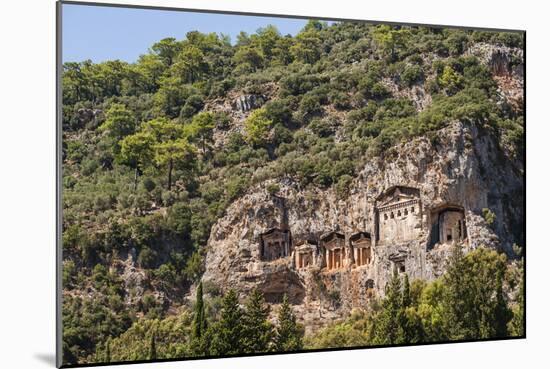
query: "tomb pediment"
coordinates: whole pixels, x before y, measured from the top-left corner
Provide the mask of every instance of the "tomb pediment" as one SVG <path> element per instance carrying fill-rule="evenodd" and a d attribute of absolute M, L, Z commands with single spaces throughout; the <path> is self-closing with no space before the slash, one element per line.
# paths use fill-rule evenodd
<path fill-rule="evenodd" d="M 395 186 L 391 187 L 383 193 L 377 198 L 377 208 L 385 207 L 391 205 L 407 202 L 411 200 L 419 199 L 419 190 L 414 188 L 401 186 Z"/>
<path fill-rule="evenodd" d="M 342 234 L 335 231 L 333 231 L 326 234 L 322 235 L 321 240 L 325 243 L 329 242 L 336 239 L 344 240 L 345 236 Z"/>
<path fill-rule="evenodd" d="M 311 250 L 315 250 L 316 251 L 318 247 L 317 242 L 313 240 L 301 240 L 303 241 L 299 241 L 295 244 L 294 249 L 297 251 Z"/>
<path fill-rule="evenodd" d="M 378 205 L 381 207 L 389 205 L 396 204 L 403 202 L 404 202 L 415 199 L 415 197 L 411 195 L 399 194 L 390 198 L 386 198 L 385 201 L 382 202 Z"/>
<path fill-rule="evenodd" d="M 366 232 L 360 232 L 353 234 L 350 238 L 350 242 L 357 242 L 365 240 L 371 240 L 371 236 L 370 233 Z"/>

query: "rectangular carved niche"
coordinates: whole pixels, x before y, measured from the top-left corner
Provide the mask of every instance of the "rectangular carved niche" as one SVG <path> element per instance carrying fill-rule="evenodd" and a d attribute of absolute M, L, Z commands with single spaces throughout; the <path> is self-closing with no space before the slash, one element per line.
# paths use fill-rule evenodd
<path fill-rule="evenodd" d="M 303 269 L 314 265 L 315 263 L 317 252 L 317 246 L 315 242 L 311 241 L 306 241 L 296 245 L 295 250 L 295 264 L 297 269 Z"/>
<path fill-rule="evenodd" d="M 262 261 L 271 261 L 290 256 L 291 252 L 290 231 L 274 228 L 260 235 L 260 256 Z"/>
<path fill-rule="evenodd" d="M 464 209 L 460 206 L 456 205 L 444 205 L 436 208 L 431 211 L 431 230 L 429 247 L 432 248 L 438 244 L 450 244 L 467 240 L 467 234 Z"/>
<path fill-rule="evenodd" d="M 369 233 L 365 232 L 360 232 L 355 234 L 350 237 L 350 242 L 353 253 L 354 261 L 356 266 L 361 266 L 370 264 L 372 254 L 371 245 L 371 237 Z"/>
<path fill-rule="evenodd" d="M 338 269 L 344 267 L 347 263 L 348 253 L 346 252 L 345 237 L 344 235 L 336 232 L 331 232 L 321 238 L 322 245 L 325 253 L 325 264 L 328 270 L 333 270 Z"/>

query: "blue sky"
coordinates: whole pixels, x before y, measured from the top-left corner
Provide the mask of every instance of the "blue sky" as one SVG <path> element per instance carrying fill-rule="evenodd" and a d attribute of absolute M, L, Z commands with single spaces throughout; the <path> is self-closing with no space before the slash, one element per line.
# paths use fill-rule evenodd
<path fill-rule="evenodd" d="M 118 59 L 130 62 L 135 62 L 140 55 L 146 53 L 152 44 L 166 37 L 174 37 L 179 40 L 184 38 L 187 31 L 196 30 L 206 33 L 214 32 L 229 35 L 233 43 L 236 39 L 236 35 L 241 31 L 253 33 L 259 28 L 271 24 L 275 25 L 283 35 L 288 34 L 294 35 L 302 29 L 307 20 L 251 16 L 199 13 L 142 9 L 122 8 L 65 4 L 63 8 L 63 61 L 82 61 L 90 58 L 93 62 Z"/>

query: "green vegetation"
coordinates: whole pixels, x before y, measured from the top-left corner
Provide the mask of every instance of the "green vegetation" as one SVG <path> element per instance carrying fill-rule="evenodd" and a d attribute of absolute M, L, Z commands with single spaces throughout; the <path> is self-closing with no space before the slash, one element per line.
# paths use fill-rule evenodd
<path fill-rule="evenodd" d="M 356 312 L 344 321 L 333 324 L 313 335 L 306 338 L 305 348 L 346 347 L 372 345 L 379 345 L 493 338 L 523 335 L 523 291 L 518 291 L 516 296 L 510 298 L 503 292 L 517 285 L 523 286 L 522 278 L 523 274 L 522 266 L 506 266 L 506 256 L 485 248 L 479 248 L 464 256 L 459 247 L 455 247 L 444 276 L 432 282 L 416 280 L 409 285 L 407 275 L 401 276 L 394 272 L 393 277 L 386 287 L 386 296 L 380 302 L 373 304 L 369 312 Z"/>
<path fill-rule="evenodd" d="M 493 212 L 488 208 L 483 208 L 482 211 L 483 218 L 484 218 L 488 225 L 492 225 L 494 222 L 496 218 L 496 216 L 494 212 Z"/>
<path fill-rule="evenodd" d="M 209 316 L 198 295 L 195 313 L 186 312 L 174 317 L 173 310 L 185 304 L 184 296 L 203 274 L 205 249 L 212 225 L 223 215 L 230 203 L 247 192 L 250 187 L 268 181 L 268 193 L 278 193 L 280 179 L 292 179 L 306 188 L 332 188 L 344 198 L 354 177 L 370 157 L 391 155 L 391 146 L 421 135 L 432 137 L 434 132 L 456 119 L 493 131 L 501 140 L 503 148 L 514 157 L 523 155 L 523 112 L 499 106 L 497 87 L 487 67 L 473 56 L 464 56 L 465 49 L 479 41 L 521 48 L 523 40 L 519 34 L 409 27 L 378 26 L 351 22 L 331 24 L 311 20 L 297 36 L 281 35 L 275 27 L 267 26 L 250 35 L 241 33 L 233 45 L 226 37 L 190 31 L 182 41 L 170 37 L 157 42 L 133 64 L 120 61 L 65 63 L 63 67 L 63 218 L 64 358 L 66 363 L 127 360 L 221 353 L 225 354 L 269 350 L 277 347 L 292 351 L 301 347 L 300 329 L 285 303 L 277 326 L 262 325 L 254 342 L 241 343 L 239 337 L 247 331 L 236 320 L 263 321 L 266 313 L 259 294 L 243 312 L 232 295 L 225 296 L 220 318 Z M 410 316 L 434 320 L 432 325 L 421 324 L 428 337 L 448 334 L 436 313 L 425 309 L 440 309 L 433 304 L 440 291 L 435 283 L 424 288 L 419 312 L 413 314 L 414 300 L 396 322 L 388 317 L 377 329 L 386 330 Z M 265 104 L 239 119 L 222 109 L 230 97 L 246 94 L 267 96 Z M 145 277 L 140 288 L 126 287 L 120 277 L 122 260 L 132 259 Z M 432 97 L 431 104 L 420 112 L 412 100 L 392 92 L 396 85 L 399 89 L 422 88 Z M 367 326 L 359 319 L 341 324 L 338 333 L 352 326 L 356 339 Z M 468 326 L 452 337 L 494 334 L 485 325 L 474 332 Z M 513 332 L 519 332 L 522 304 L 514 305 Z M 215 326 L 225 338 L 211 336 Z M 419 322 L 413 321 L 410 330 L 417 332 Z M 395 300 L 386 308 L 396 310 Z"/>
<path fill-rule="evenodd" d="M 231 355 L 279 351 L 293 351 L 302 349 L 303 330 L 297 323 L 286 295 L 280 309 L 276 327 L 268 320 L 269 308 L 260 292 L 256 290 L 247 298 L 244 308 L 240 306 L 236 292 L 230 289 L 224 296 L 219 309 L 215 299 L 207 300 L 198 299 L 202 293 L 202 287 L 198 288 L 194 311 L 191 315 L 186 308 L 177 315 L 160 320 L 147 318 L 138 320 L 126 331 L 117 338 L 98 343 L 94 359 L 101 362 L 105 358 L 109 358 L 108 362 L 186 357 L 192 356 Z"/>
<path fill-rule="evenodd" d="M 295 351 L 302 349 L 302 334 L 299 327 L 296 322 L 296 319 L 291 309 L 287 296 L 285 295 L 279 312 L 278 319 L 279 324 L 276 329 L 274 347 L 276 352 Z"/>
<path fill-rule="evenodd" d="M 101 360 L 108 358 L 112 361 L 215 355 L 234 355 L 250 353 L 294 351 L 304 349 L 383 345 L 492 338 L 523 335 L 523 263 L 507 264 L 505 255 L 483 247 L 464 255 L 459 245 L 455 246 L 451 255 L 446 273 L 440 278 L 431 282 L 416 280 L 410 283 L 406 274 L 394 273 L 386 288 L 385 297 L 370 304 L 369 310 L 355 311 L 345 320 L 330 324 L 320 331 L 305 337 L 302 326 L 298 324 L 286 294 L 278 308 L 276 325 L 269 321 L 270 309 L 259 290 L 253 290 L 244 303 L 240 304 L 236 291 L 229 289 L 220 302 L 216 292 L 204 300 L 202 283 L 198 285 L 193 311 L 185 306 L 177 315 L 161 319 L 150 317 L 138 320 L 116 338 L 103 338 L 98 340 L 94 359 Z M 516 294 L 510 295 L 503 292 L 512 290 L 520 286 Z"/>

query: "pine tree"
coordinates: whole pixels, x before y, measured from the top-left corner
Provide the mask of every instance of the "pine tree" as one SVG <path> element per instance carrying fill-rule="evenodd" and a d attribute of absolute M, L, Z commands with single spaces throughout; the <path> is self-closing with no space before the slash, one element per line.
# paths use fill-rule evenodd
<path fill-rule="evenodd" d="M 458 243 L 453 248 L 452 253 L 449 259 L 447 270 L 444 277 L 445 291 L 442 303 L 443 307 L 443 322 L 446 338 L 451 340 L 464 339 L 468 335 L 464 326 L 465 321 L 475 319 L 471 316 L 467 305 L 466 298 L 469 293 L 467 285 L 464 256 Z"/>
<path fill-rule="evenodd" d="M 211 331 L 212 337 L 210 349 L 210 353 L 214 355 L 233 355 L 243 353 L 242 341 L 244 334 L 244 328 L 242 322 L 243 312 L 239 305 L 238 297 L 236 291 L 232 289 L 224 296 L 220 319 L 212 328 Z"/>
<path fill-rule="evenodd" d="M 153 332 L 151 336 L 149 352 L 149 360 L 155 360 L 157 359 L 156 342 L 155 333 Z"/>
<path fill-rule="evenodd" d="M 194 354 L 199 355 L 204 355 L 207 353 L 206 340 L 204 339 L 207 331 L 207 322 L 205 312 L 203 296 L 203 289 L 202 282 L 200 282 L 196 292 L 196 296 L 195 311 L 192 328 L 191 345 L 191 349 Z"/>
<path fill-rule="evenodd" d="M 275 342 L 275 350 L 279 352 L 300 350 L 302 347 L 302 333 L 296 322 L 296 318 L 289 303 L 287 295 L 285 293 L 278 317 L 278 325 L 276 329 Z"/>
<path fill-rule="evenodd" d="M 375 321 L 373 343 L 381 345 L 395 344 L 403 342 L 404 339 L 400 324 L 400 318 L 403 314 L 402 309 L 402 302 L 403 298 L 401 290 L 401 281 L 396 269 L 394 269 L 392 278 L 386 288 L 386 295 L 382 303 L 382 310 L 378 314 Z"/>
<path fill-rule="evenodd" d="M 269 305 L 266 304 L 262 294 L 258 289 L 254 289 L 247 300 L 245 313 L 243 318 L 245 331 L 243 342 L 244 351 L 248 353 L 258 353 L 270 351 L 270 346 L 273 335 L 273 329 L 272 325 L 268 320 L 270 309 Z"/>

